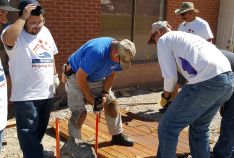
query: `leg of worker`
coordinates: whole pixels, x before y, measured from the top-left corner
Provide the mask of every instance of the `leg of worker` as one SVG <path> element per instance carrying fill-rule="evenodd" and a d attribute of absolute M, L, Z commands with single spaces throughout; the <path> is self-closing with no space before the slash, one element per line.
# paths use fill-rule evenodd
<path fill-rule="evenodd" d="M 233 94 L 230 100 L 224 104 L 225 108 L 224 109 L 224 113 L 221 122 L 221 129 L 219 138 L 213 150 L 214 158 L 232 158 L 230 157 L 234 156 L 234 94 Z"/>
<path fill-rule="evenodd" d="M 80 89 L 78 83 L 77 85 L 77 80 L 75 75 L 71 75 L 67 80 L 65 87 L 67 92 L 68 102 L 68 106 L 72 113 L 68 125 L 69 132 L 69 136 L 73 136 L 74 138 L 81 139 L 81 128 L 85 120 L 87 115 L 87 111 L 85 105 L 84 97 L 83 94 Z"/>
<path fill-rule="evenodd" d="M 38 139 L 38 135 L 39 117 L 40 101 L 21 101 L 19 102 L 14 102 L 14 108 L 16 120 L 18 138 L 19 140 L 20 146 L 22 150 L 24 157 L 25 158 L 43 158 L 43 147 L 41 143 Z"/>
<path fill-rule="evenodd" d="M 39 116 L 39 122 L 40 122 L 38 126 L 38 141 L 41 142 L 43 137 L 44 137 L 44 135 L 46 131 L 48 124 L 51 110 L 52 104 L 52 99 L 50 98 L 51 99 L 46 99 L 41 101 L 39 107 L 40 105 Z"/>
<path fill-rule="evenodd" d="M 4 129 L 0 131 L 0 154 L 1 156 L 2 144 L 4 134 Z"/>
<path fill-rule="evenodd" d="M 122 131 L 122 124 L 121 115 L 119 114 L 115 116 L 117 117 L 110 117 L 108 114 L 107 116 L 105 111 L 105 116 L 107 124 L 108 129 L 110 134 L 112 135 L 116 135 L 117 134 L 122 133 L 123 129 Z M 91 82 L 89 83 L 89 87 L 90 87 L 92 92 L 95 96 L 99 96 L 102 95 L 103 85 L 103 81 L 98 81 L 100 82 Z M 114 94 L 111 90 L 109 93 L 109 96 L 113 98 L 114 100 L 115 98 Z"/>
<path fill-rule="evenodd" d="M 191 153 L 192 157 L 197 158 L 203 158 L 210 157 L 210 155 L 209 150 L 210 152 L 209 143 L 209 126 L 214 116 L 217 112 L 219 108 L 220 104 L 221 103 L 216 103 L 216 104 L 212 106 L 200 117 L 189 126 L 189 140 Z"/>
<path fill-rule="evenodd" d="M 170 158 L 174 158 L 176 153 L 176 149 L 178 138 L 179 133 L 183 128 L 192 123 L 205 113 L 214 103 L 224 96 L 227 92 L 231 93 L 231 89 L 230 80 L 226 81 L 228 77 L 227 78 L 227 74 L 223 74 L 210 80 L 196 84 L 190 85 L 185 85 L 181 91 L 168 109 L 168 110 L 162 117 L 159 124 L 158 135 L 159 139 L 158 158 L 165 157 Z"/>

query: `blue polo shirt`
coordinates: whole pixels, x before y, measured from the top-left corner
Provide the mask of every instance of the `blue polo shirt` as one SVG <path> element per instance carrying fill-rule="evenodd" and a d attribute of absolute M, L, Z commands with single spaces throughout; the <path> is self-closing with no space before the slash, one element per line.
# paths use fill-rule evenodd
<path fill-rule="evenodd" d="M 121 69 L 120 64 L 111 60 L 110 53 L 111 46 L 112 42 L 115 39 L 108 37 L 102 37 L 100 38 L 96 38 L 89 41 L 82 46 L 75 52 L 69 57 L 68 62 L 75 73 L 77 72 L 79 68 L 84 69 L 82 70 L 88 74 L 87 80 L 93 82 L 98 81 L 103 79 L 110 75 L 113 71 L 120 71 Z"/>

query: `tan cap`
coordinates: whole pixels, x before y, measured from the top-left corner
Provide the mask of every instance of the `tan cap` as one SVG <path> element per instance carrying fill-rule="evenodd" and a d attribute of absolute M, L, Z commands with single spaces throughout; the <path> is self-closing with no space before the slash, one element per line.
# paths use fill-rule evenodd
<path fill-rule="evenodd" d="M 169 27 L 170 29 L 170 25 L 166 22 L 168 21 L 160 21 L 156 22 L 152 24 L 152 28 L 150 32 L 150 35 L 148 40 L 148 44 L 154 44 L 155 43 L 153 37 L 154 39 L 155 33 L 156 31 L 160 29 Z"/>
<path fill-rule="evenodd" d="M 123 70 L 124 70 L 130 67 L 131 63 L 131 61 L 135 55 L 136 53 L 135 44 L 129 40 L 128 39 L 124 39 L 120 41 L 117 46 L 118 54 L 120 58 L 120 65 Z"/>
<path fill-rule="evenodd" d="M 177 14 L 181 14 L 187 12 L 191 10 L 195 10 L 193 11 L 198 13 L 199 11 L 199 10 L 194 8 L 194 4 L 191 2 L 184 2 L 181 4 L 181 8 L 175 10 L 176 15 Z"/>

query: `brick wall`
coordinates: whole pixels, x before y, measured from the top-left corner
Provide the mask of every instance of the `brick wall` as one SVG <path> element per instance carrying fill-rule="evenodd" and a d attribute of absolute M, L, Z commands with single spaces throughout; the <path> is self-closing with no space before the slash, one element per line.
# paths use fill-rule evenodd
<path fill-rule="evenodd" d="M 66 62 L 67 57 L 88 40 L 95 37 L 100 36 L 100 14 L 101 8 L 100 0 L 55 0 L 40 0 L 41 5 L 46 9 L 46 26 L 51 30 L 52 34 L 55 39 L 60 53 L 56 57 L 57 66 L 57 70 L 61 71 L 62 64 Z M 159 67 L 157 63 L 153 64 L 152 63 L 148 64 L 144 64 L 134 65 L 130 70 L 126 72 L 122 72 L 118 75 L 114 85 L 119 88 L 129 86 L 149 84 L 156 83 L 161 83 L 162 80 Z M 209 23 L 214 34 L 216 36 L 217 25 L 219 5 L 220 0 L 192 0 L 195 6 L 200 12 L 198 15 Z M 166 0 L 166 18 L 170 23 L 176 30 L 182 21 L 179 16 L 175 15 L 174 10 L 180 7 L 182 0 Z M 138 72 L 142 72 L 140 76 Z M 125 82 L 118 82 L 123 81 Z"/>
<path fill-rule="evenodd" d="M 61 74 L 62 66 L 66 61 L 69 56 L 83 44 L 87 41 L 95 37 L 100 36 L 100 6 L 101 8 L 100 0 L 40 0 L 40 4 L 45 8 L 45 13 L 46 25 L 50 30 L 55 40 L 58 47 L 59 53 L 56 57 L 56 64 L 58 72 Z"/>
<path fill-rule="evenodd" d="M 214 35 L 214 37 L 216 37 L 217 29 L 218 18 L 219 10 L 220 0 L 189 0 L 194 3 L 195 8 L 199 10 L 199 13 L 196 15 L 202 18 L 208 22 L 211 28 Z M 182 2 L 186 1 L 184 0 L 167 0 L 166 9 L 166 18 L 169 22 L 172 25 L 173 29 L 177 29 L 179 25 L 183 20 L 179 16 L 174 14 L 175 9 L 180 8 Z"/>
<path fill-rule="evenodd" d="M 46 11 L 45 16 L 46 21 L 46 25 L 50 30 L 55 40 L 58 47 L 60 53 L 56 55 L 57 69 L 61 77 L 61 72 L 63 63 L 65 63 L 69 55 L 71 54 L 89 39 L 100 36 L 101 30 L 100 26 L 101 20 L 100 18 L 101 6 L 100 0 L 39 0 L 40 4 L 44 7 Z M 161 83 L 162 79 L 158 63 L 146 63 L 144 64 L 136 64 L 131 67 L 127 72 L 120 72 L 115 82 L 115 87 L 120 88 L 129 86 L 149 84 L 155 83 L 156 84 Z M 191 0 L 195 6 L 201 12 L 197 15 L 204 19 L 209 23 L 214 34 L 216 37 L 217 24 L 218 20 L 219 6 L 220 0 Z M 182 21 L 179 16 L 175 15 L 174 10 L 180 7 L 182 0 L 166 0 L 166 18 L 175 30 Z M 12 0 L 13 2 L 19 0 Z M 63 87 L 61 84 L 61 88 Z"/>

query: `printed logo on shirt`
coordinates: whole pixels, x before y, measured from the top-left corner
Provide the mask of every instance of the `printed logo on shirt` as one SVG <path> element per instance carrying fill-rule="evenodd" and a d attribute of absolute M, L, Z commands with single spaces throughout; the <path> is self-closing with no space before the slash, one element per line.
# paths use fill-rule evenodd
<path fill-rule="evenodd" d="M 5 76 L 4 71 L 1 67 L 0 69 L 0 88 L 7 86 L 6 85 L 6 80 Z"/>
<path fill-rule="evenodd" d="M 193 33 L 193 35 L 195 31 L 191 29 L 190 29 L 186 32 L 191 33 Z"/>
<path fill-rule="evenodd" d="M 116 65 L 112 66 L 111 65 L 111 70 L 116 70 L 114 69 L 118 66 Z"/>
<path fill-rule="evenodd" d="M 50 52 L 51 48 L 47 42 L 42 40 L 38 40 L 38 41 L 34 47 L 33 46 L 32 51 L 34 55 L 32 58 L 32 67 L 47 67 L 45 68 L 53 66 L 53 62 L 54 60 L 52 56 L 49 52 Z"/>
<path fill-rule="evenodd" d="M 187 72 L 190 76 L 190 77 L 198 75 L 197 74 L 197 72 L 187 60 L 181 57 L 178 58 L 181 60 L 182 69 Z"/>
<path fill-rule="evenodd" d="M 5 75 L 3 74 L 1 75 L 0 76 L 0 82 L 5 81 Z"/>
<path fill-rule="evenodd" d="M 5 81 L 5 77 L 3 68 L 0 68 L 0 82 Z"/>

